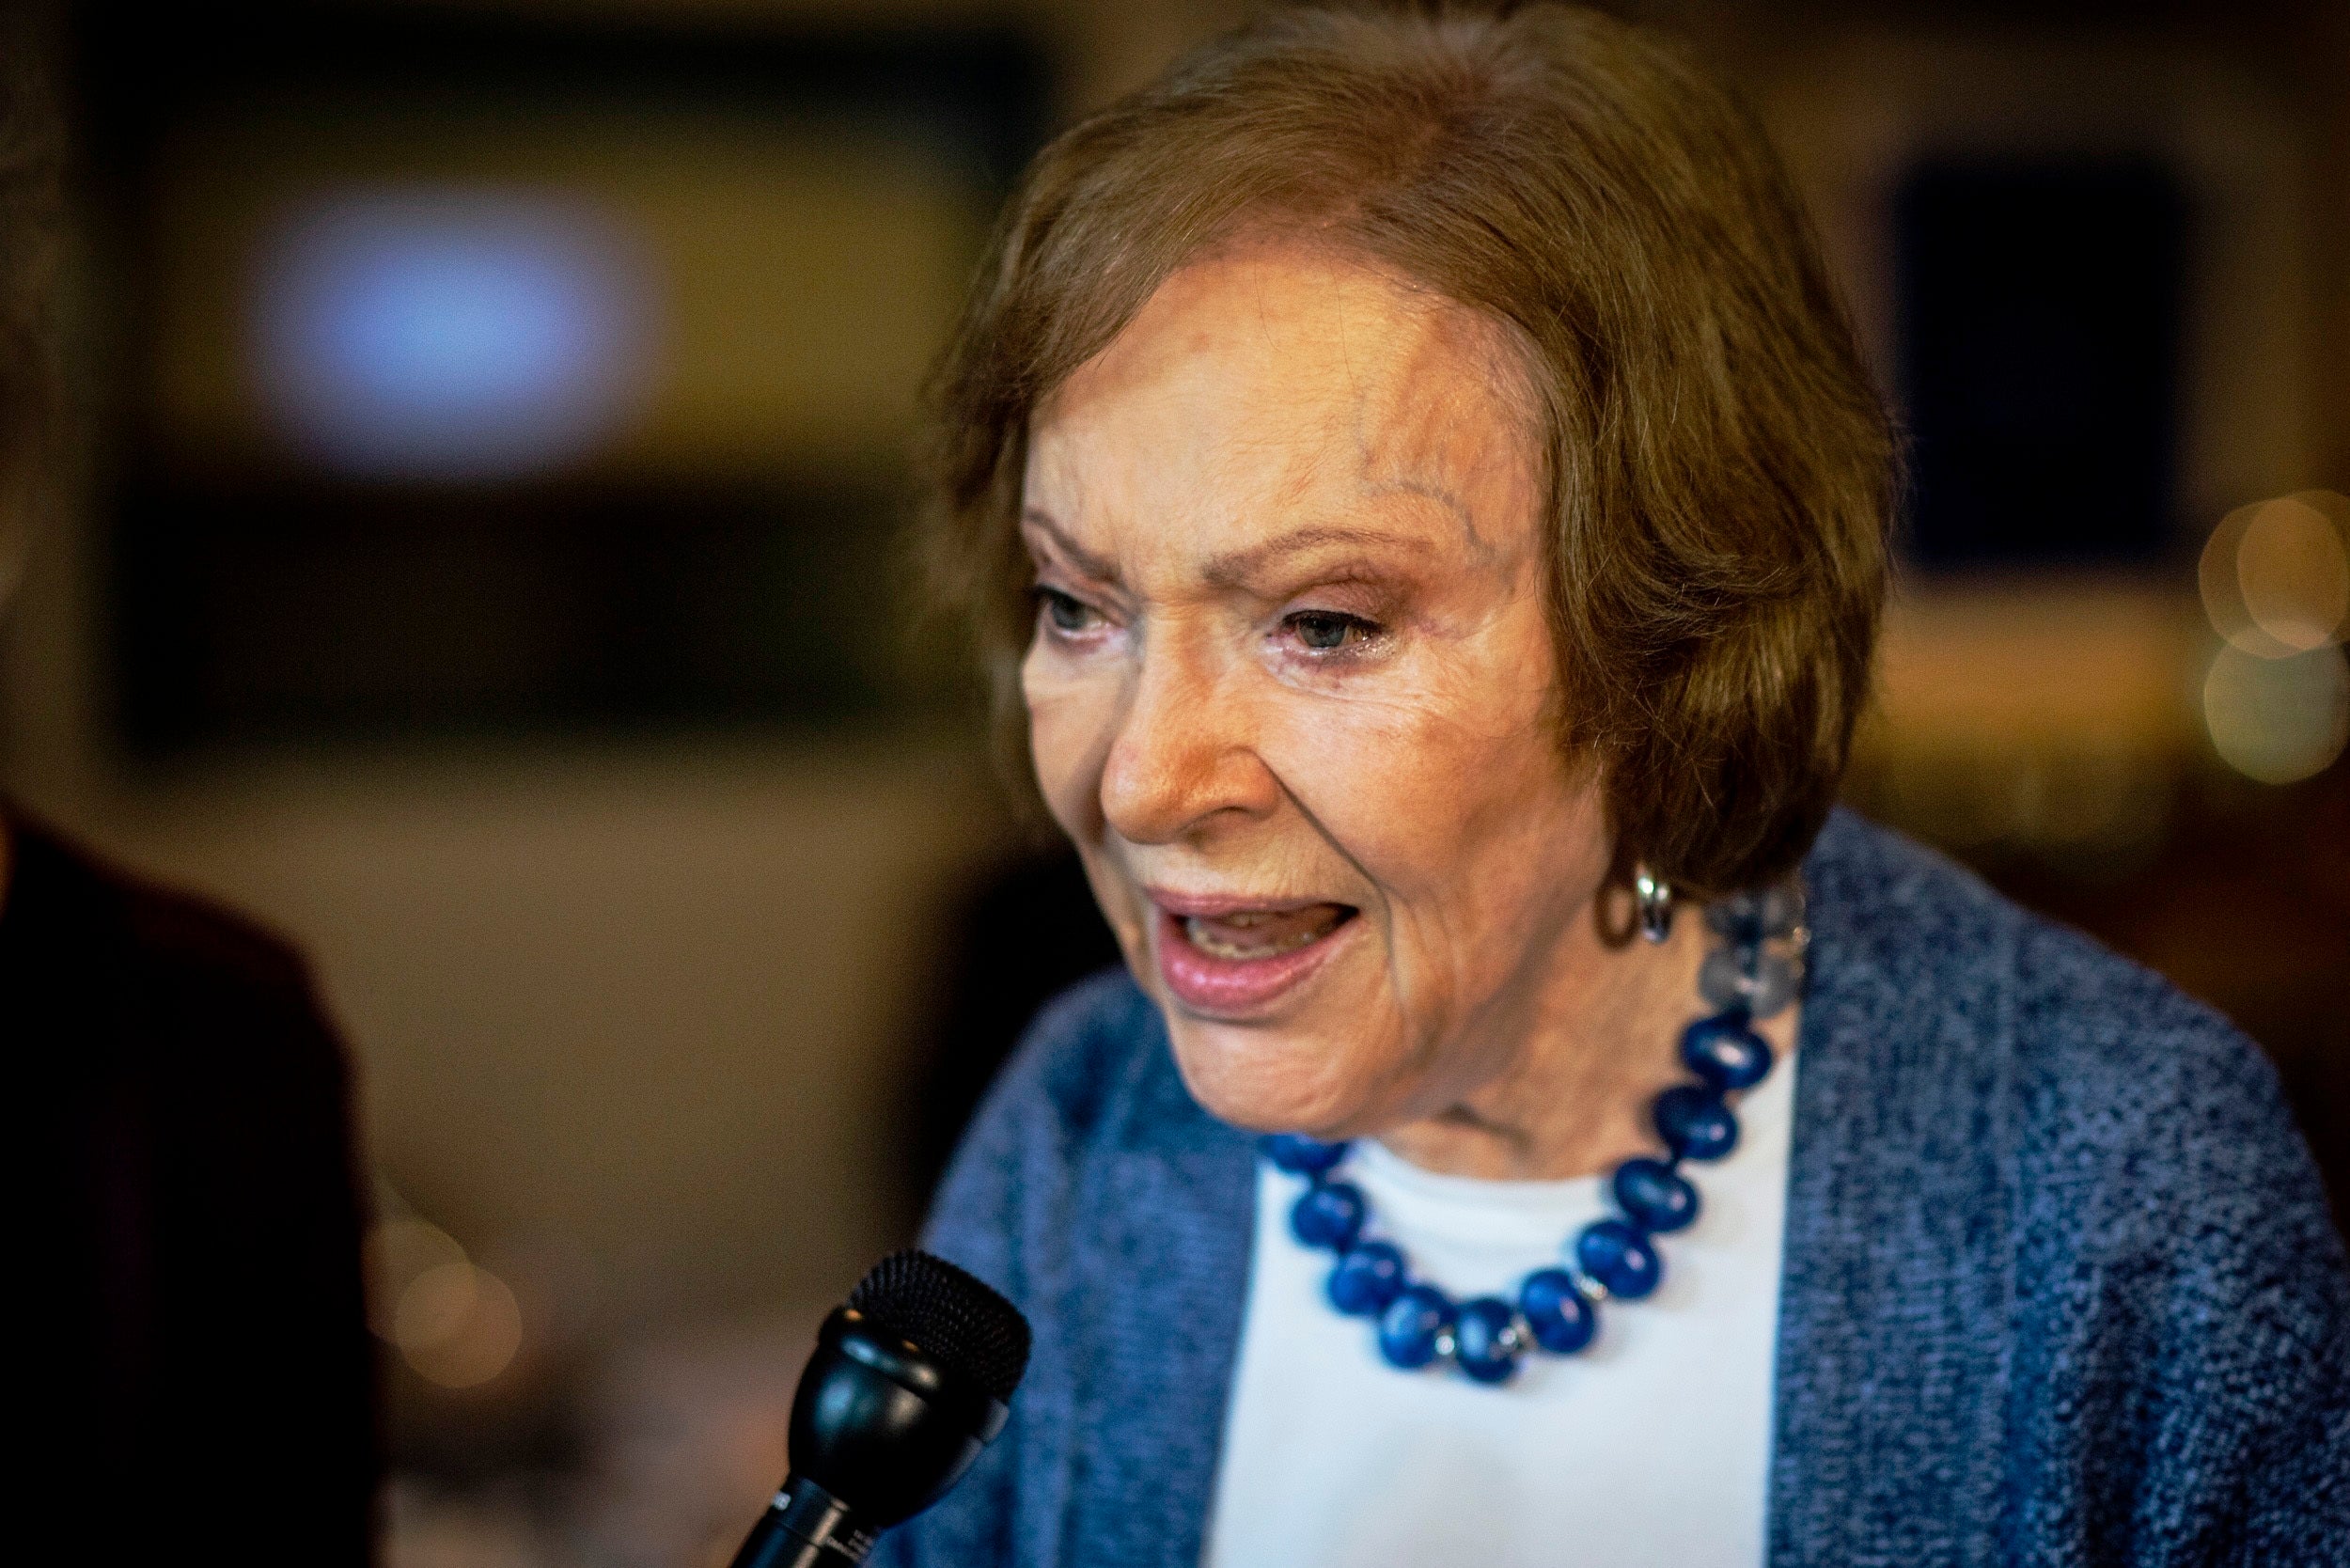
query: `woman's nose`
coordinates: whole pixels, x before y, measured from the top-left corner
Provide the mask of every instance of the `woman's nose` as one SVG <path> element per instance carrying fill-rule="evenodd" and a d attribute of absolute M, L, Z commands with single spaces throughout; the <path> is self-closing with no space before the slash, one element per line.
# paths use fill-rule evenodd
<path fill-rule="evenodd" d="M 1238 685 L 1200 654 L 1163 643 L 1145 651 L 1105 760 L 1101 788 L 1102 809 L 1108 826 L 1130 843 L 1167 843 L 1197 835 L 1219 824 L 1268 816 L 1278 804 L 1280 786 L 1252 746 L 1250 703 Z"/>

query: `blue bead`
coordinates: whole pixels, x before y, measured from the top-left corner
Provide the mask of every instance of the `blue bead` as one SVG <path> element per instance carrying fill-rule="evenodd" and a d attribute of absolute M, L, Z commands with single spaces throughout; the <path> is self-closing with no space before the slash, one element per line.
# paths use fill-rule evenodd
<path fill-rule="evenodd" d="M 1553 1354 L 1571 1354 L 1590 1344 L 1596 1327 L 1596 1316 L 1590 1302 L 1577 1288 L 1572 1276 L 1562 1269 L 1543 1269 L 1528 1276 L 1520 1287 L 1520 1309 L 1537 1344 Z"/>
<path fill-rule="evenodd" d="M 1367 1217 L 1368 1204 L 1362 1193 L 1352 1184 L 1340 1180 L 1313 1184 L 1295 1202 L 1291 1212 L 1291 1228 L 1297 1240 L 1307 1246 L 1342 1252 L 1354 1244 Z"/>
<path fill-rule="evenodd" d="M 1505 1383 L 1514 1375 L 1524 1347 L 1514 1331 L 1514 1314 L 1507 1303 L 1490 1296 L 1467 1301 L 1459 1308 L 1455 1330 L 1455 1360 L 1461 1371 L 1474 1381 L 1489 1384 Z"/>
<path fill-rule="evenodd" d="M 1736 1120 L 1716 1090 L 1705 1087 L 1684 1084 L 1664 1091 L 1652 1110 L 1656 1128 L 1676 1159 L 1702 1161 L 1717 1159 L 1727 1154 L 1737 1143 L 1739 1130 Z"/>
<path fill-rule="evenodd" d="M 1324 1142 L 1295 1134 L 1277 1134 L 1260 1139 L 1260 1149 L 1266 1158 L 1279 1169 L 1296 1175 L 1317 1176 L 1335 1167 L 1346 1154 L 1349 1146 L 1344 1142 Z"/>
<path fill-rule="evenodd" d="M 1743 1011 L 1733 1010 L 1692 1023 L 1684 1032 L 1681 1054 L 1685 1064 L 1714 1088 L 1725 1091 L 1747 1089 L 1762 1080 L 1772 1065 L 1773 1057 L 1768 1043 L 1750 1027 Z"/>
<path fill-rule="evenodd" d="M 1617 1170 L 1611 1183 L 1615 1197 L 1628 1217 L 1642 1230 L 1654 1234 L 1684 1230 L 1697 1218 L 1700 1198 L 1694 1186 L 1665 1162 L 1642 1157 L 1626 1161 Z"/>
<path fill-rule="evenodd" d="M 1653 1292 L 1661 1277 L 1661 1262 L 1646 1235 L 1636 1227 L 1622 1220 L 1604 1219 L 1588 1226 L 1575 1240 L 1575 1260 L 1583 1271 L 1616 1298 L 1637 1299 Z"/>
<path fill-rule="evenodd" d="M 1407 1282 L 1406 1263 L 1400 1250 L 1387 1243 L 1359 1242 L 1344 1254 L 1328 1278 L 1326 1292 L 1335 1308 L 1349 1316 L 1378 1316 L 1402 1293 Z"/>
<path fill-rule="evenodd" d="M 1381 1316 L 1378 1336 L 1380 1353 L 1391 1365 L 1408 1370 L 1424 1367 L 1436 1357 L 1439 1336 L 1450 1328 L 1455 1319 L 1455 1309 L 1443 1293 L 1426 1283 L 1410 1285 L 1391 1302 Z"/>

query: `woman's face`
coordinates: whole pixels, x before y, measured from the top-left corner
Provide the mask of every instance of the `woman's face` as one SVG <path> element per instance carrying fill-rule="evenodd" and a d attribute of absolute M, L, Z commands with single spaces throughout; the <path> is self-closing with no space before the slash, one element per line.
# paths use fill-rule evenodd
<path fill-rule="evenodd" d="M 1240 1125 L 1344 1136 L 1374 1133 L 1443 1111 L 1506 1069 L 1562 985 L 1611 855 L 1595 780 L 1558 745 L 1558 675 L 1544 611 L 1542 474 L 1533 400 L 1512 346 L 1484 319 L 1322 250 L 1268 242 L 1216 254 L 1174 274 L 1109 346 L 1070 378 L 1032 422 L 1021 527 L 1037 570 L 1038 617 L 1022 674 L 1040 782 L 1138 978 L 1163 1008 L 1184 1079 L 1208 1108 Z"/>

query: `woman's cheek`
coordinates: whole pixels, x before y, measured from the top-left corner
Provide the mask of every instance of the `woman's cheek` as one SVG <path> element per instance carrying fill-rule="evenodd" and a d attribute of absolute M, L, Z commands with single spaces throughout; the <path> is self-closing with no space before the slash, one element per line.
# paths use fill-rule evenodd
<path fill-rule="evenodd" d="M 1450 825 L 1474 808 L 1474 795 L 1485 784 L 1493 747 L 1476 743 L 1454 718 L 1420 693 L 1366 695 L 1296 705 L 1278 728 L 1262 731 L 1265 760 L 1346 855 L 1390 888 L 1418 882 L 1434 869 L 1420 863 L 1443 854 Z"/>
<path fill-rule="evenodd" d="M 1099 783 L 1111 741 L 1117 703 L 1114 682 L 1104 682 L 1100 673 L 1070 669 L 1050 650 L 1033 649 L 1022 666 L 1023 694 L 1028 713 L 1032 765 L 1047 807 L 1064 831 L 1082 843 L 1089 841 L 1099 833 Z"/>

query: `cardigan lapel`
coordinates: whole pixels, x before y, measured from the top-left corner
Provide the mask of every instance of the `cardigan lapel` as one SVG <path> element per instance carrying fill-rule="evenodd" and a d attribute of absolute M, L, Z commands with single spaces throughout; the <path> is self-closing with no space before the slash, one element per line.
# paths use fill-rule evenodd
<path fill-rule="evenodd" d="M 1101 1216 L 1107 1231 L 1081 1252 L 1084 1281 L 1073 1294 L 1083 1314 L 1074 1326 L 1084 1355 L 1076 1367 L 1070 1479 L 1060 1553 L 1065 1563 L 1196 1568 L 1201 1554 L 1247 1290 L 1254 1227 L 1254 1139 L 1206 1114 L 1184 1090 L 1154 1010 L 1129 1119 L 1092 1163 L 1079 1213 Z"/>
<path fill-rule="evenodd" d="M 1808 863 L 1813 940 L 1796 1087 L 1775 1381 L 1776 1427 L 1769 1497 L 1769 1560 L 1776 1565 L 1997 1561 L 1998 1479 L 2012 1277 L 2012 1121 L 2000 1052 L 1981 1043 L 2012 1030 L 2011 939 L 1986 901 L 1970 909 L 1919 886 L 1919 858 L 1887 855 L 1885 836 L 1840 810 Z M 1918 1454 L 1920 1435 L 1948 1434 L 1938 1451 Z"/>

